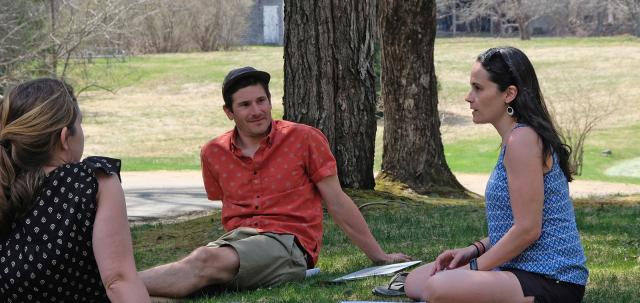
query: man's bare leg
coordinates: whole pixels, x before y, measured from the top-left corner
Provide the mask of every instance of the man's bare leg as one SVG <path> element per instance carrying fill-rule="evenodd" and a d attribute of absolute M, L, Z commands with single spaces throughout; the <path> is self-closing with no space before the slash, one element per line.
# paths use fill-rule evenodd
<path fill-rule="evenodd" d="M 225 246 L 216 248 L 206 247 L 199 247 L 186 257 L 179 261 L 159 266 L 143 271 L 139 273 L 148 291 L 151 296 L 157 296 L 177 298 L 185 297 L 194 292 L 207 286 L 217 284 L 222 284 L 231 281 L 237 274 L 239 267 L 239 258 L 237 252 L 231 247 Z"/>

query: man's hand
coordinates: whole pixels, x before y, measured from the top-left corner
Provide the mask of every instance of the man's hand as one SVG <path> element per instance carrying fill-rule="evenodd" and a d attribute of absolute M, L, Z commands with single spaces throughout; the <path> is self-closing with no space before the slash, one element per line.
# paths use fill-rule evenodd
<path fill-rule="evenodd" d="M 394 253 L 386 254 L 386 253 L 380 258 L 375 260 L 371 260 L 377 265 L 381 265 L 397 263 L 403 262 L 407 262 L 412 260 L 412 258 L 402 253 Z"/>

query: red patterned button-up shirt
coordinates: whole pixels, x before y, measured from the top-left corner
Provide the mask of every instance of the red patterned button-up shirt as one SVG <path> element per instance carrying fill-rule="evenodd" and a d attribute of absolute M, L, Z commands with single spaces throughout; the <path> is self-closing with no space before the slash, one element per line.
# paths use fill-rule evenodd
<path fill-rule="evenodd" d="M 260 146 L 252 158 L 244 156 L 236 141 L 236 130 L 229 131 L 207 143 L 201 150 L 201 163 L 205 189 L 210 200 L 223 200 L 222 221 L 224 228 L 228 231 L 241 227 L 252 227 L 264 232 L 293 234 L 312 259 L 313 264 L 317 263 L 322 237 L 322 215 L 321 196 L 314 184 L 329 176 L 337 174 L 336 161 L 332 154 L 326 137 L 316 128 L 286 121 L 275 120 L 267 137 L 261 141 Z"/>

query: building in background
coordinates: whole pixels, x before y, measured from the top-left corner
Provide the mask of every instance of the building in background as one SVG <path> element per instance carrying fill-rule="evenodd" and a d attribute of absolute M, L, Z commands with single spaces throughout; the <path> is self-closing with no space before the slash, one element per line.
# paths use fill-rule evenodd
<path fill-rule="evenodd" d="M 248 24 L 246 36 L 244 40 L 244 44 L 253 45 L 283 45 L 284 31 L 284 0 L 256 0 L 250 11 L 248 18 Z"/>

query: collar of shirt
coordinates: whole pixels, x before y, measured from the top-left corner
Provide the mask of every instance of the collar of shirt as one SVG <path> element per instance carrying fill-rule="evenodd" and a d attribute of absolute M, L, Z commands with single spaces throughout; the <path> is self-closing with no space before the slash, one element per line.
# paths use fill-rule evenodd
<path fill-rule="evenodd" d="M 272 122 L 269 128 L 269 132 L 266 137 L 261 140 L 259 150 L 265 147 L 271 147 L 273 143 L 276 136 L 276 129 L 278 126 L 276 120 L 272 120 Z M 232 153 L 238 157 L 247 157 L 242 153 L 242 149 L 237 139 L 239 135 L 236 127 L 234 127 L 230 142 L 229 149 Z"/>

